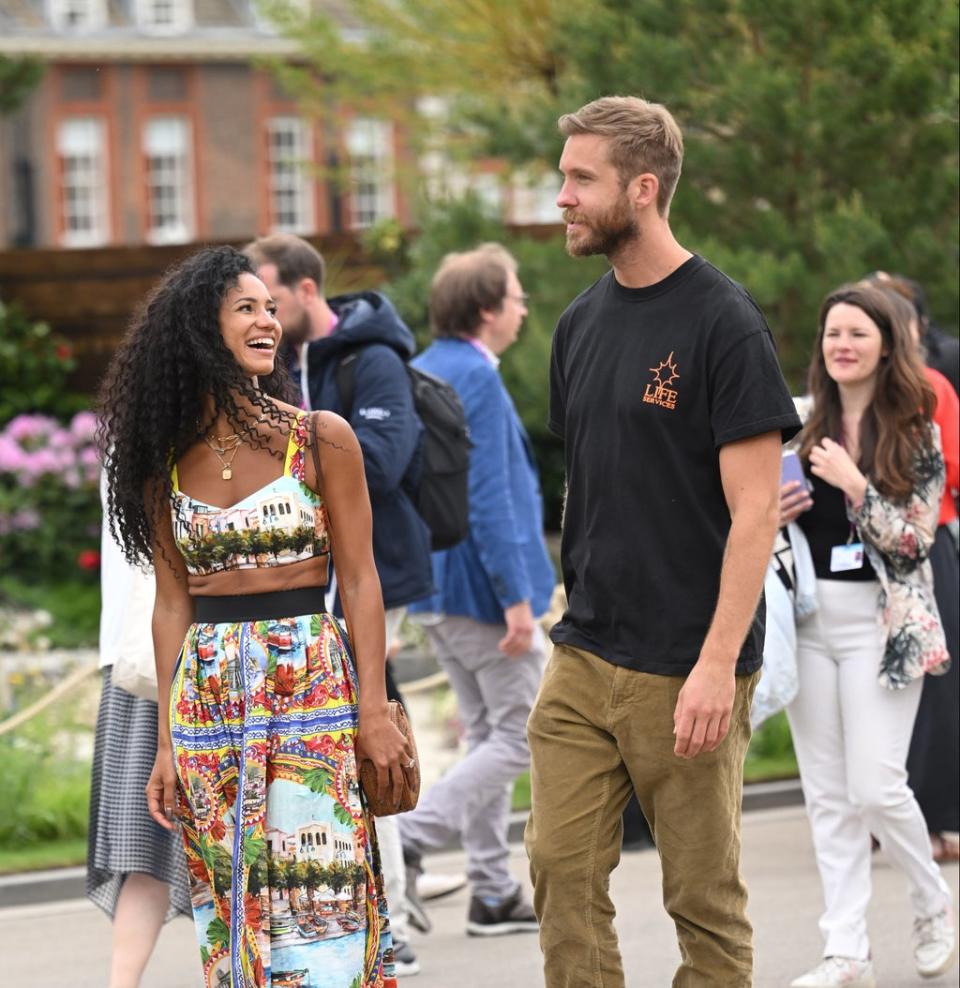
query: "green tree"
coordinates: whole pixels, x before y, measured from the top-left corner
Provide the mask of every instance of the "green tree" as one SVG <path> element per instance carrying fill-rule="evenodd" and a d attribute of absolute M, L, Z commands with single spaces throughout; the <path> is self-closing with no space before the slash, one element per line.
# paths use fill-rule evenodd
<path fill-rule="evenodd" d="M 351 884 L 350 866 L 339 861 L 335 861 L 327 867 L 327 884 L 335 894 L 339 894 L 346 886 Z"/>
<path fill-rule="evenodd" d="M 317 909 L 317 904 L 315 893 L 326 884 L 326 870 L 323 864 L 317 860 L 306 862 L 305 875 L 305 882 L 307 891 L 309 906 L 315 913 Z"/>
<path fill-rule="evenodd" d="M 33 58 L 12 58 L 8 56 L 0 56 L 0 115 L 10 114 L 18 108 L 31 90 L 39 83 L 44 71 L 43 63 Z"/>
<path fill-rule="evenodd" d="M 957 0 L 807 0 L 597 0 L 581 5 L 568 0 L 478 0 L 465 6 L 440 0 L 352 0 L 345 8 L 371 30 L 362 44 L 340 37 L 328 20 L 298 31 L 308 65 L 286 71 L 285 79 L 319 113 L 345 99 L 353 106 L 386 105 L 395 119 L 403 112 L 424 146 L 436 141 L 438 125 L 449 154 L 496 154 L 517 164 L 554 170 L 560 146 L 556 117 L 603 93 L 630 92 L 666 103 L 685 131 L 685 169 L 670 218 L 680 239 L 744 283 L 763 307 L 781 346 L 782 359 L 796 387 L 808 361 L 818 301 L 834 285 L 876 268 L 901 271 L 925 283 L 935 316 L 949 326 L 958 318 L 958 81 Z M 418 118 L 411 109 L 424 94 L 445 98 L 447 113 Z"/>
<path fill-rule="evenodd" d="M 288 895 L 291 912 L 294 913 L 299 909 L 299 890 L 301 883 L 301 876 L 298 862 L 294 861 L 289 861 L 285 863 L 283 876 Z"/>
<path fill-rule="evenodd" d="M 359 912 L 366 889 L 366 871 L 363 865 L 355 862 L 349 866 L 350 874 L 350 882 L 352 889 L 353 907 L 355 911 Z"/>
<path fill-rule="evenodd" d="M 268 871 L 269 881 L 271 889 L 276 891 L 278 899 L 282 900 L 284 891 L 286 887 L 286 867 L 287 861 L 270 853 L 268 857 Z"/>

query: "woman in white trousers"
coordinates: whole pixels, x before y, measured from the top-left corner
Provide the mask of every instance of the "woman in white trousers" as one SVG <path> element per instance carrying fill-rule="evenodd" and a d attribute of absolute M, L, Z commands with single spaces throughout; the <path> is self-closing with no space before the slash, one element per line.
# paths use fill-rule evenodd
<path fill-rule="evenodd" d="M 951 895 L 933 859 L 923 817 L 907 782 L 906 761 L 924 673 L 945 673 L 949 659 L 933 595 L 928 561 L 944 480 L 943 461 L 930 420 L 934 399 L 904 322 L 881 290 L 861 283 L 832 291 L 821 307 L 819 340 L 808 377 L 813 404 L 798 446 L 810 485 L 784 484 L 781 502 L 781 523 L 796 520 L 808 541 L 817 577 L 818 612 L 798 626 L 797 656 L 800 691 L 788 711 L 825 899 L 820 925 L 825 941 L 823 961 L 791 983 L 794 988 L 872 988 L 875 984 L 866 921 L 870 892 L 870 834 L 875 834 L 888 857 L 908 878 L 914 915 L 914 958 L 919 975 L 933 978 L 953 966 L 956 942 Z"/>

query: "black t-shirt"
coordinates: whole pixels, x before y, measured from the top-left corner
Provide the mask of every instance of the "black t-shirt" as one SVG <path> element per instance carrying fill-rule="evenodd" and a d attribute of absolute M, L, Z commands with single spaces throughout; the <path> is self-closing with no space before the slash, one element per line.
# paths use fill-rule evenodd
<path fill-rule="evenodd" d="M 797 517 L 797 523 L 806 536 L 810 549 L 816 577 L 820 579 L 858 582 L 876 580 L 876 574 L 865 553 L 863 559 L 864 565 L 858 569 L 832 572 L 830 566 L 833 547 L 852 541 L 861 541 L 858 534 L 852 530 L 847 516 L 843 491 L 808 472 L 813 488 L 811 494 L 814 506 Z"/>
<path fill-rule="evenodd" d="M 654 674 L 686 675 L 697 660 L 717 603 L 721 562 L 731 520 L 721 485 L 718 450 L 723 444 L 778 429 L 789 439 L 801 426 L 778 364 L 773 339 L 762 313 L 744 289 L 696 255 L 662 281 L 646 288 L 625 289 L 610 271 L 578 297 L 561 316 L 552 345 L 549 428 L 565 440 L 567 488 L 562 541 L 562 567 L 569 607 L 551 633 L 552 641 L 586 649 L 617 665 Z M 736 665 L 738 675 L 753 671 L 761 665 L 765 612 L 761 603 Z"/>

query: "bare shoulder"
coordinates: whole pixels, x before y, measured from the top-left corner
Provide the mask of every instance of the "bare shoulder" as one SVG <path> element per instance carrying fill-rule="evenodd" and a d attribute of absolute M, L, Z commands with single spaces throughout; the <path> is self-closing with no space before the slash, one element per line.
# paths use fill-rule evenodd
<path fill-rule="evenodd" d="M 319 454 L 323 457 L 337 451 L 344 453 L 361 453 L 360 445 L 352 428 L 346 420 L 335 413 L 326 410 L 322 410 L 311 413 L 315 428 Z"/>

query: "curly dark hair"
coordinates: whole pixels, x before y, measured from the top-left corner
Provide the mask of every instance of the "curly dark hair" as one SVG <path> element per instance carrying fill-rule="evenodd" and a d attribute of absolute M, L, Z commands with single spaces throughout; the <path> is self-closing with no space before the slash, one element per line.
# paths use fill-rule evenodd
<path fill-rule="evenodd" d="M 219 328 L 219 310 L 224 297 L 244 273 L 256 274 L 250 261 L 242 252 L 227 246 L 201 249 L 167 271 L 136 315 L 107 371 L 98 402 L 99 425 L 97 438 L 106 469 L 110 529 L 133 565 L 151 563 L 159 509 L 172 497 L 171 466 L 207 432 L 222 411 L 239 434 L 253 447 L 269 449 L 269 445 L 257 432 L 257 424 L 265 419 L 288 431 L 294 417 L 278 408 L 269 398 L 291 401 L 293 388 L 285 367 L 278 361 L 272 374 L 258 379 L 259 389 L 254 387 L 224 343 Z M 205 398 L 212 398 L 212 415 L 205 408 Z M 248 404 L 260 412 L 258 417 L 242 406 Z"/>

